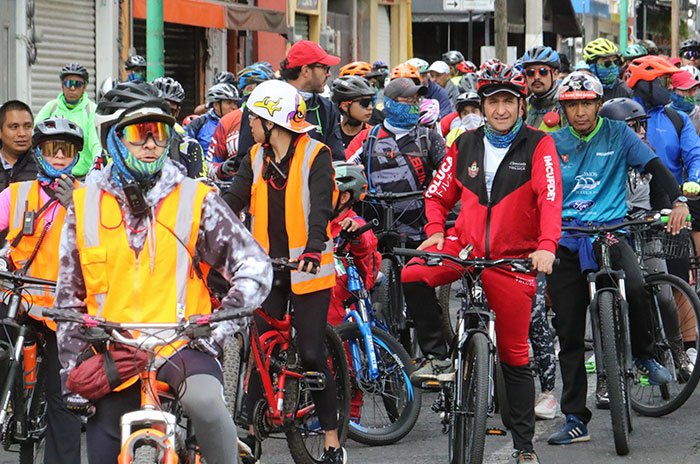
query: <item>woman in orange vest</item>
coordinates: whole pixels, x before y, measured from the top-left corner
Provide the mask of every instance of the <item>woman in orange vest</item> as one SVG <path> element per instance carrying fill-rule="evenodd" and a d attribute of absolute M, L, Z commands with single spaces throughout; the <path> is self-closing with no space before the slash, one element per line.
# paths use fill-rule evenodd
<path fill-rule="evenodd" d="M 272 258 L 288 258 L 299 261 L 298 272 L 276 274 L 275 284 L 262 307 L 271 316 L 282 318 L 289 300 L 295 308 L 294 324 L 296 329 L 299 352 L 304 369 L 323 372 L 329 381 L 324 390 L 312 392 L 321 427 L 325 432 L 325 451 L 320 461 L 326 463 L 346 463 L 346 453 L 339 443 L 337 431 L 337 401 L 333 379 L 327 365 L 323 338 L 335 275 L 333 251 L 329 222 L 332 217 L 335 187 L 331 153 L 327 146 L 310 138 L 306 133 L 314 127 L 305 121 L 306 107 L 304 99 L 294 87 L 284 81 L 264 81 L 254 89 L 247 102 L 252 133 L 257 143 L 243 159 L 229 191 L 223 197 L 237 214 L 249 204 L 253 235 Z M 262 396 L 259 375 L 251 377 L 248 393 L 248 416 L 252 421 L 255 402 Z M 262 333 L 268 327 L 261 318 L 254 319 Z M 252 425 L 246 443 L 255 447 Z"/>
<path fill-rule="evenodd" d="M 24 269 L 29 276 L 51 280 L 57 280 L 59 263 L 58 258 L 60 238 L 67 207 L 72 200 L 74 181 L 70 176 L 71 170 L 77 162 L 83 146 L 83 132 L 76 124 L 59 116 L 39 122 L 34 129 L 32 136 L 33 153 L 38 170 L 38 178 L 33 181 L 13 183 L 0 194 L 0 230 L 8 229 L 8 267 L 14 270 Z M 57 350 L 55 324 L 48 322 L 49 331 L 41 321 L 42 308 L 51 308 L 54 302 L 53 288 L 29 288 L 26 295 L 30 315 L 38 320 L 36 324 L 44 337 L 43 367 L 47 372 L 46 383 L 48 425 L 45 449 L 46 463 L 64 463 L 69 464 L 80 462 L 80 444 L 81 420 L 66 408 L 61 391 L 60 366 Z"/>

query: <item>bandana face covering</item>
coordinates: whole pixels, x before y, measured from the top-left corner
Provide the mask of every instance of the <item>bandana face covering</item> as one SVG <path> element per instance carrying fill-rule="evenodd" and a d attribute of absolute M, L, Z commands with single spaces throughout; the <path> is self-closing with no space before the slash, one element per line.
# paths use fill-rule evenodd
<path fill-rule="evenodd" d="M 169 146 L 165 148 L 162 155 L 155 161 L 148 163 L 139 160 L 132 154 L 128 150 L 121 140 L 116 134 L 116 125 L 111 128 L 107 138 L 108 147 L 108 151 L 112 156 L 113 165 L 112 174 L 113 178 L 118 185 L 122 186 L 120 175 L 126 180 L 139 182 L 151 179 L 161 170 L 167 158 Z"/>
<path fill-rule="evenodd" d="M 405 104 L 385 97 L 384 103 L 385 107 L 386 119 L 391 125 L 401 129 L 411 129 L 417 125 L 420 114 L 420 104 L 413 105 Z"/>
<path fill-rule="evenodd" d="M 595 73 L 603 85 L 604 88 L 611 88 L 615 83 L 617 79 L 619 72 L 619 66 L 615 65 L 608 67 L 600 67 L 597 65 L 595 65 Z"/>
<path fill-rule="evenodd" d="M 490 126 L 487 121 L 484 127 L 484 132 L 487 139 L 495 148 L 504 148 L 510 145 L 523 125 L 523 120 L 521 116 L 519 116 L 514 126 L 509 131 L 503 132 L 497 131 Z"/>
<path fill-rule="evenodd" d="M 695 97 L 684 96 L 680 95 L 675 92 L 670 92 L 671 102 L 671 106 L 678 111 L 686 112 L 686 114 L 690 114 L 694 110 L 695 106 Z"/>

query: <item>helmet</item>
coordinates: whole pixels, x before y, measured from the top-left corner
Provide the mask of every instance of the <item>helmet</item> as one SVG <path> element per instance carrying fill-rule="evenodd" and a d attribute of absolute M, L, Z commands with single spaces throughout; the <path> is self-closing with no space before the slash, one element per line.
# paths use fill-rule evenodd
<path fill-rule="evenodd" d="M 34 128 L 32 134 L 32 145 L 35 147 L 48 140 L 64 140 L 73 143 L 76 147 L 77 151 L 82 151 L 84 140 L 83 131 L 77 124 L 62 117 L 54 117 L 38 122 Z"/>
<path fill-rule="evenodd" d="M 602 99 L 603 95 L 603 89 L 602 84 L 599 79 L 591 74 L 584 71 L 574 71 L 565 78 L 561 83 L 559 87 L 558 96 L 558 101 L 575 100 L 579 100 Z"/>
<path fill-rule="evenodd" d="M 74 63 L 69 63 L 62 68 L 59 74 L 60 80 L 63 80 L 66 76 L 71 75 L 77 75 L 81 77 L 86 83 L 89 81 L 89 74 L 86 68 L 80 64 Z"/>
<path fill-rule="evenodd" d="M 110 77 L 109 77 L 104 80 L 97 93 L 98 101 L 110 90 L 114 88 L 118 83 L 118 81 L 117 80 Z"/>
<path fill-rule="evenodd" d="M 213 103 L 218 102 L 224 100 L 231 100 L 238 101 L 239 97 L 237 89 L 232 84 L 220 83 L 214 85 L 207 90 L 206 97 L 206 103 Z"/>
<path fill-rule="evenodd" d="M 555 69 L 560 69 L 561 65 L 559 55 L 557 51 L 548 46 L 535 46 L 526 51 L 521 59 L 523 68 L 526 68 L 531 65 L 542 64 Z"/>
<path fill-rule="evenodd" d="M 368 188 L 368 184 L 364 168 L 360 165 L 344 161 L 336 161 L 332 163 L 335 170 L 335 181 L 339 192 L 351 192 L 353 202 L 362 200 L 365 196 Z"/>
<path fill-rule="evenodd" d="M 598 38 L 586 44 L 583 50 L 583 58 L 587 63 L 591 63 L 600 57 L 615 56 L 619 55 L 617 46 L 609 40 L 604 38 Z"/>
<path fill-rule="evenodd" d="M 390 79 L 396 79 L 394 78 L 404 77 L 412 79 L 416 79 L 420 82 L 420 73 L 416 67 L 408 63 L 404 63 L 398 65 L 392 69 L 390 75 Z"/>
<path fill-rule="evenodd" d="M 170 114 L 170 106 L 156 87 L 151 84 L 141 81 L 121 82 L 113 89 L 107 92 L 99 102 L 96 110 L 95 123 L 100 133 L 101 144 L 106 148 L 106 138 L 110 128 L 115 125 L 122 126 L 145 119 L 165 122 L 170 125 L 174 125 L 175 120 Z"/>
<path fill-rule="evenodd" d="M 257 85 L 267 80 L 274 79 L 274 73 L 268 63 L 264 62 L 258 62 L 260 63 L 255 63 L 239 71 L 237 83 L 239 92 L 244 96 L 247 96 L 251 91 L 245 92 L 245 88 L 251 85 Z"/>
<path fill-rule="evenodd" d="M 628 47 L 622 54 L 622 58 L 626 60 L 631 60 L 642 56 L 646 56 L 648 53 L 645 47 L 638 43 L 637 44 L 633 44 Z"/>
<path fill-rule="evenodd" d="M 462 61 L 456 65 L 457 70 L 462 74 L 475 73 L 479 70 L 478 69 L 475 64 L 471 61 L 467 60 Z"/>
<path fill-rule="evenodd" d="M 185 93 L 181 83 L 170 77 L 159 77 L 152 81 L 152 84 L 162 92 L 163 96 L 166 100 L 174 102 L 178 105 L 182 104 L 185 98 Z"/>
<path fill-rule="evenodd" d="M 663 57 L 655 55 L 648 55 L 635 59 L 630 63 L 624 76 L 629 87 L 634 88 L 639 80 L 652 81 L 661 76 L 668 74 L 672 74 L 681 71 L 674 66 Z"/>
<path fill-rule="evenodd" d="M 700 70 L 696 67 L 691 65 L 687 65 L 680 68 L 680 69 L 688 72 L 692 75 L 694 79 L 700 82 Z"/>
<path fill-rule="evenodd" d="M 644 46 L 648 53 L 648 54 L 653 55 L 657 55 L 658 53 L 658 48 L 654 41 L 647 39 L 643 40 L 640 40 L 639 43 Z"/>
<path fill-rule="evenodd" d="M 451 50 L 442 54 L 442 61 L 445 61 L 448 65 L 455 66 L 466 59 L 461 52 L 455 50 Z"/>
<path fill-rule="evenodd" d="M 641 104 L 634 100 L 629 98 L 614 98 L 605 102 L 600 109 L 599 116 L 614 120 L 627 121 L 637 119 L 648 119 L 649 117 Z"/>
<path fill-rule="evenodd" d="M 472 105 L 480 108 L 481 103 L 481 99 L 477 93 L 473 91 L 469 92 L 464 92 L 458 95 L 455 101 L 455 107 L 458 114 L 465 105 Z"/>
<path fill-rule="evenodd" d="M 477 91 L 480 97 L 483 98 L 499 91 L 504 90 L 514 92 L 520 97 L 527 97 L 527 84 L 524 76 L 512 67 L 503 63 L 496 59 L 490 59 L 482 65 L 477 82 Z"/>
<path fill-rule="evenodd" d="M 303 98 L 296 88 L 286 82 L 277 80 L 268 80 L 257 86 L 251 93 L 247 101 L 247 107 L 249 111 L 258 116 L 296 133 L 304 133 L 316 128 L 306 121 L 306 104 Z"/>
<path fill-rule="evenodd" d="M 421 103 L 420 108 L 420 113 L 418 123 L 418 125 L 425 127 L 431 127 L 439 121 L 440 117 L 440 109 L 439 102 L 434 99 L 424 98 Z"/>
<path fill-rule="evenodd" d="M 459 83 L 458 87 L 459 93 L 470 92 L 477 92 L 477 88 L 478 74 L 476 73 L 470 73 L 462 76 Z"/>
<path fill-rule="evenodd" d="M 586 71 L 590 71 L 590 67 L 588 63 L 587 63 L 583 60 L 581 60 L 577 62 L 575 67 L 575 71 L 585 70 Z"/>
<path fill-rule="evenodd" d="M 220 84 L 220 83 L 236 85 L 237 83 L 236 75 L 229 71 L 224 71 L 216 74 L 214 80 L 214 84 Z"/>
<path fill-rule="evenodd" d="M 142 56 L 138 55 L 132 55 L 126 60 L 125 64 L 125 68 L 127 71 L 132 70 L 139 68 L 147 68 L 146 60 Z"/>
<path fill-rule="evenodd" d="M 182 126 L 184 127 L 186 126 L 199 117 L 199 115 L 195 114 L 190 114 L 183 119 Z"/>
<path fill-rule="evenodd" d="M 680 46 L 680 52 L 681 54 L 686 51 L 693 49 L 695 49 L 700 50 L 700 42 L 694 39 L 689 39 L 684 41 L 683 41 Z"/>
<path fill-rule="evenodd" d="M 428 72 L 429 68 L 429 63 L 426 61 L 422 59 L 418 58 L 412 58 L 408 60 L 405 63 L 413 66 L 417 69 L 419 73 L 423 74 Z"/>
<path fill-rule="evenodd" d="M 340 102 L 349 101 L 361 97 L 375 95 L 375 91 L 370 85 L 368 81 L 363 77 L 352 75 L 348 75 L 337 78 L 331 83 L 331 99 L 337 106 Z"/>
<path fill-rule="evenodd" d="M 381 72 L 385 75 L 388 75 L 389 71 L 389 67 L 384 61 L 380 60 L 376 61 L 372 64 L 372 70 L 374 71 Z"/>
<path fill-rule="evenodd" d="M 341 77 L 349 75 L 365 76 L 367 73 L 372 71 L 372 67 L 369 62 L 359 61 L 355 61 L 357 62 L 352 62 L 345 65 L 340 68 L 340 72 L 339 76 Z"/>

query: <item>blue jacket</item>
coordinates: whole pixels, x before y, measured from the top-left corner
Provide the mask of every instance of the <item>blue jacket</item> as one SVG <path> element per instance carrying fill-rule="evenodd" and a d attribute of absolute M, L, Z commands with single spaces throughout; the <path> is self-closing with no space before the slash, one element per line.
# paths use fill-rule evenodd
<path fill-rule="evenodd" d="M 196 139 L 202 147 L 203 153 L 207 153 L 209 145 L 220 119 L 212 107 L 206 114 L 205 114 L 196 119 L 186 127 L 186 134 L 191 137 Z"/>
<path fill-rule="evenodd" d="M 442 118 L 454 111 L 452 104 L 448 95 L 444 88 L 439 85 L 431 80 L 428 85 L 428 91 L 424 97 L 425 98 L 434 99 L 439 102 L 440 112 L 440 118 Z"/>
<path fill-rule="evenodd" d="M 684 123 L 679 141 L 675 127 L 666 114 L 663 106 L 658 106 L 647 111 L 649 117 L 646 138 L 655 150 L 659 157 L 670 170 L 680 185 L 686 181 L 700 182 L 700 140 L 690 119 L 684 112 L 678 112 Z"/>

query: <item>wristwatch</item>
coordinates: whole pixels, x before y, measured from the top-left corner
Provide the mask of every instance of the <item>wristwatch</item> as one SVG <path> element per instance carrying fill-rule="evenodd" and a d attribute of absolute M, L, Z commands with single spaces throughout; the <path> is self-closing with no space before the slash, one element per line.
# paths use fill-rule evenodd
<path fill-rule="evenodd" d="M 674 205 L 677 203 L 682 203 L 686 205 L 688 200 L 686 196 L 680 195 L 682 196 L 677 197 L 673 202 L 673 206 Z"/>

